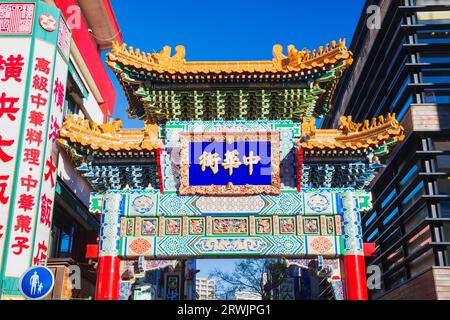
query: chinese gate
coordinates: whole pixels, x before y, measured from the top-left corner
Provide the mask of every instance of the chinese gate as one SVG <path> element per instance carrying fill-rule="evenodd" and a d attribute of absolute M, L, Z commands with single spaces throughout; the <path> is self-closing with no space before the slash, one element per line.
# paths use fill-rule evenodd
<path fill-rule="evenodd" d="M 346 48 L 345 39 L 329 43 L 315 51 L 299 50 L 290 45 L 286 56 L 281 45 L 273 46 L 273 60 L 233 62 L 186 62 L 184 46 L 176 46 L 174 55 L 168 45 L 159 53 L 148 54 L 119 43 L 114 44 L 112 52 L 108 54 L 107 63 L 117 76 L 128 98 L 130 117 L 145 120 L 145 127 L 140 130 L 123 130 L 121 121 L 113 119 L 100 125 L 73 115 L 67 116 L 59 132 L 59 145 L 70 155 L 77 170 L 90 184 L 95 191 L 91 197 L 90 211 L 101 216 L 97 292 L 97 299 L 117 300 L 122 286 L 121 274 L 127 261 L 144 257 L 151 259 L 278 257 L 289 259 L 326 259 L 333 269 L 330 279 L 337 291 L 344 290 L 346 299 L 367 299 L 361 220 L 360 214 L 371 207 L 370 195 L 365 191 L 395 143 L 403 139 L 404 131 L 392 114 L 359 124 L 343 116 L 340 128 L 333 130 L 316 129 L 316 117 L 321 117 L 329 112 L 334 89 L 346 68 L 352 63 L 352 54 Z M 14 181 L 23 181 L 24 193 L 33 190 L 33 176 L 28 180 L 29 160 L 24 160 L 16 164 L 24 167 Z M 54 169 L 50 146 L 56 136 L 50 135 L 45 158 L 38 159 L 40 164 Z M 46 85 L 36 79 L 29 91 L 29 106 L 42 101 L 31 97 Z M 48 184 L 49 193 L 54 187 L 51 171 L 41 172 L 37 183 Z M 53 195 L 38 196 L 39 208 L 51 206 Z M 30 60 L 34 67 L 29 69 L 37 78 L 45 68 L 36 60 Z M 14 109 L 0 113 L 0 121 L 14 121 Z M 54 117 L 60 117 L 56 102 L 53 110 L 45 116 L 50 127 Z M 19 228 L 8 232 L 8 240 L 27 230 Z M 22 147 L 41 141 L 34 136 L 33 140 L 23 137 Z M 13 220 L 25 208 L 9 209 Z M 0 149 L 9 143 L 2 131 Z M 0 151 L 0 159 L 7 162 L 9 158 Z M 58 90 L 57 80 L 52 90 Z M 6 58 L 16 53 L 8 52 Z"/>
<path fill-rule="evenodd" d="M 91 212 L 101 215 L 97 299 L 118 299 L 121 288 L 121 274 L 127 261 L 144 257 L 151 259 L 167 259 L 237 257 L 283 257 L 301 265 L 303 259 L 323 259 L 334 268 L 329 278 L 337 292 L 344 291 L 346 299 L 367 299 L 362 233 L 360 214 L 371 207 L 371 196 L 365 191 L 393 145 L 403 139 L 403 129 L 392 114 L 359 124 L 352 121 L 351 117 L 342 117 L 340 129 L 333 130 L 317 129 L 315 117 L 328 113 L 334 89 L 343 72 L 352 62 L 352 54 L 347 50 L 344 39 L 313 51 L 299 51 L 289 45 L 287 57 L 279 44 L 273 47 L 273 61 L 241 62 L 185 62 L 185 47 L 177 46 L 173 57 L 169 46 L 158 53 L 148 54 L 115 42 L 112 52 L 108 54 L 107 63 L 116 74 L 129 99 L 128 113 L 132 117 L 146 120 L 143 130 L 124 130 L 120 120 L 111 119 L 107 124 L 98 125 L 74 116 L 68 117 L 60 132 L 60 145 L 71 154 L 78 171 L 86 178 L 97 192 L 91 195 Z"/>

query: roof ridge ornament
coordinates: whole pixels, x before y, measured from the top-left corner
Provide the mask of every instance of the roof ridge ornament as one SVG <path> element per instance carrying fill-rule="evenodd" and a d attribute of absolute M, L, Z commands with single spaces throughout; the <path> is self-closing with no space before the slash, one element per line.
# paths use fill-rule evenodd
<path fill-rule="evenodd" d="M 118 62 L 125 65 L 132 65 L 138 68 L 143 68 L 149 71 L 156 71 L 160 73 L 167 72 L 173 73 L 177 72 L 182 73 L 233 73 L 258 72 L 263 73 L 267 72 L 294 71 L 310 70 L 314 68 L 321 67 L 339 62 L 344 60 L 346 66 L 351 65 L 353 61 L 351 52 L 347 50 L 345 39 L 339 39 L 339 42 L 334 41 L 311 51 L 306 49 L 298 50 L 292 44 L 287 47 L 288 55 L 283 54 L 283 46 L 279 44 L 275 44 L 272 49 L 273 57 L 272 61 L 186 61 L 186 51 L 184 46 L 180 45 L 175 47 L 175 53 L 172 57 L 172 47 L 166 45 L 158 54 L 155 50 L 152 54 L 146 53 L 125 44 L 114 41 L 111 52 L 107 54 L 107 61 L 109 66 L 114 68 L 114 63 Z"/>
<path fill-rule="evenodd" d="M 155 152 L 160 146 L 162 142 L 158 139 L 158 128 L 156 125 L 146 124 L 143 130 L 123 130 L 121 119 L 115 119 L 111 118 L 107 124 L 98 124 L 78 116 L 71 115 L 67 115 L 64 123 L 60 131 L 60 137 L 58 141 L 63 147 L 71 145 L 79 145 L 100 153 L 105 152 L 118 152 L 122 151 L 129 152 L 141 152 L 146 151 Z"/>
<path fill-rule="evenodd" d="M 163 124 L 171 120 L 206 120 L 211 113 L 220 120 L 279 119 L 287 118 L 295 122 L 300 122 L 303 117 L 321 116 L 331 111 L 333 94 L 343 73 L 353 62 L 352 53 L 346 49 L 345 38 L 338 41 L 333 41 L 312 51 L 306 49 L 298 50 L 291 44 L 286 55 L 282 45 L 277 44 L 272 48 L 273 59 L 263 61 L 186 61 L 186 51 L 184 46 L 178 45 L 173 53 L 171 46 L 165 46 L 160 52 L 147 53 L 126 45 L 115 42 L 111 52 L 107 54 L 107 64 L 113 70 L 124 89 L 129 103 L 128 112 L 131 118 L 150 120 L 154 123 Z M 187 103 L 196 107 L 181 111 Z M 255 106 L 254 112 L 249 112 L 249 105 Z M 225 108 L 225 104 L 230 104 L 234 107 Z M 200 99 L 196 91 L 202 91 Z M 232 90 L 240 95 L 230 93 Z M 266 89 L 269 93 L 263 93 Z"/>
<path fill-rule="evenodd" d="M 387 143 L 404 141 L 404 129 L 399 123 L 396 117 L 395 113 L 389 113 L 387 117 L 381 116 L 372 120 L 372 124 L 367 120 L 362 124 L 353 122 L 351 116 L 343 116 L 340 118 L 341 122 L 339 130 L 320 129 L 316 129 L 315 124 L 315 120 L 312 116 L 309 123 L 305 122 L 302 125 L 302 138 L 299 142 L 302 148 L 309 150 L 354 150 L 373 149 Z"/>

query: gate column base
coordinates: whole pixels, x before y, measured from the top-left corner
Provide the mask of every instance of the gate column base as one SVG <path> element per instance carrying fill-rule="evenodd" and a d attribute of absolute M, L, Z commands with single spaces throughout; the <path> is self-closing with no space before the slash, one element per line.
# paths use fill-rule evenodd
<path fill-rule="evenodd" d="M 99 257 L 98 266 L 97 282 L 96 293 L 96 300 L 119 300 L 120 269 L 120 258 L 115 256 L 102 256 L 104 257 Z"/>
<path fill-rule="evenodd" d="M 345 294 L 346 300 L 368 300 L 368 295 L 366 275 L 365 266 L 365 257 L 362 255 L 345 255 L 343 258 L 345 274 Z"/>

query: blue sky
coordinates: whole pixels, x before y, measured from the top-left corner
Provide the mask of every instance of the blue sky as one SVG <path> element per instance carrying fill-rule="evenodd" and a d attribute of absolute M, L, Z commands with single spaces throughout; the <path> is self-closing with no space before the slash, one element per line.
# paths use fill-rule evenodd
<path fill-rule="evenodd" d="M 312 50 L 331 41 L 346 37 L 349 44 L 365 1 L 363 0 L 318 0 L 314 1 L 296 0 L 287 1 L 259 0 L 230 0 L 222 1 L 210 0 L 172 1 L 134 0 L 111 0 L 125 43 L 146 52 L 160 51 L 166 44 L 174 49 L 176 45 L 184 45 L 186 49 L 186 60 L 272 60 L 272 45 L 279 43 L 285 47 L 293 43 L 298 49 L 307 48 Z M 112 73 L 111 73 L 118 96 L 113 117 L 121 117 L 126 127 L 142 127 L 142 122 L 129 120 L 126 113 L 127 102 L 121 88 Z"/>
<path fill-rule="evenodd" d="M 146 52 L 160 51 L 165 44 L 175 48 L 179 44 L 186 46 L 186 60 L 272 60 L 272 45 L 279 43 L 285 47 L 293 43 L 298 49 L 307 48 L 312 50 L 331 41 L 346 37 L 349 44 L 360 16 L 365 0 L 318 0 L 314 1 L 296 0 L 287 1 L 249 0 L 228 0 L 224 1 L 206 0 L 183 1 L 177 0 L 166 1 L 140 0 L 111 0 L 125 43 Z M 122 118 L 126 127 L 143 127 L 143 122 L 128 119 L 126 112 L 127 102 L 121 88 L 111 72 L 117 95 L 114 117 Z M 217 266 L 227 271 L 232 271 L 235 261 L 219 260 L 198 260 L 198 267 L 202 270 L 201 275 L 206 275 Z"/>

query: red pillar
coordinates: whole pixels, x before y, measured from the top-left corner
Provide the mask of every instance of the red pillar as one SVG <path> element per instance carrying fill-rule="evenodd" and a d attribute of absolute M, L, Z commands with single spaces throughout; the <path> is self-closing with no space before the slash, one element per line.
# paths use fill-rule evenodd
<path fill-rule="evenodd" d="M 368 300 L 368 295 L 366 275 L 365 264 L 365 257 L 362 255 L 343 255 L 343 261 L 345 273 L 345 292 L 346 300 Z"/>
<path fill-rule="evenodd" d="M 97 279 L 96 296 L 96 300 L 119 300 L 119 294 L 120 272 L 120 261 L 119 257 L 113 256 L 104 256 L 99 258 L 97 272 L 98 270 Z"/>

